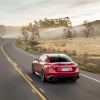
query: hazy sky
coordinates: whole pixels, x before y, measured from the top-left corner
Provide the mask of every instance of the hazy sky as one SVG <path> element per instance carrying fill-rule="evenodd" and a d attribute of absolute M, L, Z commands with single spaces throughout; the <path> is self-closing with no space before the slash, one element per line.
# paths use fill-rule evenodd
<path fill-rule="evenodd" d="M 21 25 L 25 25 L 29 22 L 33 22 L 31 21 L 36 20 L 46 17 L 49 18 L 54 18 L 65 17 L 67 16 L 71 18 L 73 25 L 81 24 L 83 20 L 87 20 L 86 19 L 90 21 L 95 20 L 99 20 L 100 18 L 100 0 L 0 0 L 0 24 L 11 25 L 16 25 L 14 26 Z"/>

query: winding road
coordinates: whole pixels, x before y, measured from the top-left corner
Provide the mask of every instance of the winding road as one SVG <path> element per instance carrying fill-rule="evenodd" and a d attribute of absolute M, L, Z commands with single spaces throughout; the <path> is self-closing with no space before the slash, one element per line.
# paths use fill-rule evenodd
<path fill-rule="evenodd" d="M 80 79 L 76 82 L 74 83 L 66 81 L 62 81 L 52 82 L 42 83 L 39 76 L 33 75 L 32 76 L 31 68 L 31 64 L 34 59 L 34 55 L 32 55 L 22 50 L 15 46 L 15 40 L 11 39 L 7 39 L 2 42 L 0 42 L 1 49 L 0 50 L 0 100 L 100 100 L 100 75 L 98 75 L 80 70 Z"/>

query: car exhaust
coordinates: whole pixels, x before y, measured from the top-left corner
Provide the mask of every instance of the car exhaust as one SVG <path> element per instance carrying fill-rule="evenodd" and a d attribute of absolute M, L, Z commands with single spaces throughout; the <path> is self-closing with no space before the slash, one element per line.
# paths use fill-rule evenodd
<path fill-rule="evenodd" d="M 51 81 L 56 81 L 57 79 L 57 78 L 53 76 L 48 79 Z"/>

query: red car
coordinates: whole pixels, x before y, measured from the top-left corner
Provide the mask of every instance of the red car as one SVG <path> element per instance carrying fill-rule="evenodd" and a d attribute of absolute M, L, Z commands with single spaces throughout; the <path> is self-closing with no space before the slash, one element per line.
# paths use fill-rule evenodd
<path fill-rule="evenodd" d="M 37 57 L 36 60 L 32 62 L 32 72 L 33 74 L 37 74 L 37 75 L 41 76 L 41 80 L 44 82 L 48 81 L 49 80 L 55 80 L 60 78 L 64 78 L 68 79 L 66 78 L 73 80 L 71 81 L 76 81 L 79 77 L 79 68 L 77 64 L 68 56 L 64 54 L 45 54 L 41 55 L 38 59 Z"/>

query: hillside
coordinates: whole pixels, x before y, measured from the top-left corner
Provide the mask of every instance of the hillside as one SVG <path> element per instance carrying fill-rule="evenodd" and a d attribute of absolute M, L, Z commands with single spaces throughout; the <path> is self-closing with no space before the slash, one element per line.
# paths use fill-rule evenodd
<path fill-rule="evenodd" d="M 94 29 L 94 35 L 96 36 L 100 36 L 100 20 L 95 20 L 97 21 L 90 22 L 91 25 Z M 77 36 L 83 36 L 83 34 L 84 36 L 83 31 L 85 27 L 84 25 L 78 25 L 80 26 L 75 26 L 74 28 L 77 34 Z"/>
<path fill-rule="evenodd" d="M 52 30 L 48 31 L 43 32 L 45 31 L 41 32 L 40 31 L 40 36 L 43 38 L 47 39 L 50 38 L 48 39 L 52 38 L 56 38 L 60 37 L 60 39 L 63 35 L 63 28 L 65 27 L 59 27 L 61 28 L 56 28 Z M 100 36 L 100 20 L 95 20 L 97 21 L 90 22 L 91 25 L 94 29 L 94 35 L 96 36 Z M 83 31 L 85 28 L 85 26 L 83 25 L 79 25 L 72 28 L 76 31 L 77 37 L 84 37 L 84 35 Z M 49 29 L 48 28 L 48 30 L 49 30 Z"/>
<path fill-rule="evenodd" d="M 15 34 L 20 33 L 21 30 L 19 29 L 22 27 L 16 26 L 17 27 L 13 26 L 6 26 L 0 25 L 0 36 L 11 34 L 13 34 L 17 33 Z"/>
<path fill-rule="evenodd" d="M 42 29 L 41 28 L 40 33 L 41 38 L 44 38 L 42 39 L 47 38 L 45 39 L 50 38 L 55 38 L 56 36 L 56 38 L 60 37 L 60 39 L 63 35 L 63 28 L 65 27 L 58 27 L 54 28 L 46 28 L 48 29 L 44 28 L 46 29 Z M 6 30 L 0 28 L 0 36 L 4 35 L 8 35 L 6 36 L 8 37 L 12 35 L 15 36 L 15 37 L 19 35 L 20 32 L 21 34 L 21 29 L 20 31 L 21 27 L 7 26 L 5 26 L 5 28 Z M 100 20 L 95 20 L 97 21 L 90 22 L 90 23 L 94 29 L 94 35 L 96 36 L 100 36 L 100 28 L 99 30 L 100 26 Z M 83 31 L 85 27 L 84 25 L 77 25 L 79 26 L 75 26 L 74 29 L 76 31 L 77 37 L 81 37 L 79 36 L 84 37 L 84 35 Z"/>

